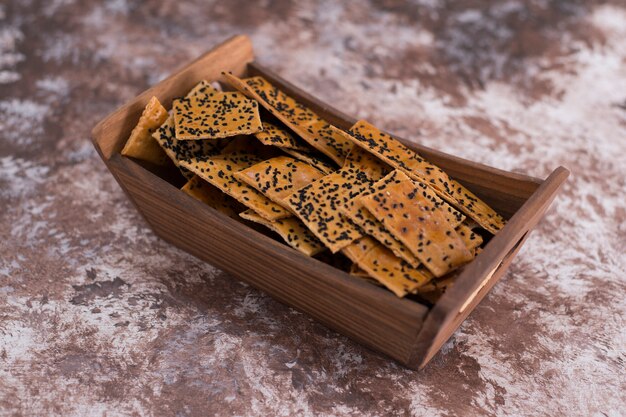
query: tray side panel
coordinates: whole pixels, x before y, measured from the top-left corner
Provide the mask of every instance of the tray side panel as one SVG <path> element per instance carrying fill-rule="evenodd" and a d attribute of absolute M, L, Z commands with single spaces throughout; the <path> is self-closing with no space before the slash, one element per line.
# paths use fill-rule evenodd
<path fill-rule="evenodd" d="M 223 215 L 186 195 L 129 159 L 116 155 L 110 161 L 110 166 L 134 203 L 150 225 L 159 236 L 188 252 L 245 281 L 283 302 L 307 313 L 328 326 L 405 364 L 411 354 L 412 343 L 419 331 L 428 308 L 412 301 L 397 298 L 392 294 L 316 260 L 305 256 Z"/>

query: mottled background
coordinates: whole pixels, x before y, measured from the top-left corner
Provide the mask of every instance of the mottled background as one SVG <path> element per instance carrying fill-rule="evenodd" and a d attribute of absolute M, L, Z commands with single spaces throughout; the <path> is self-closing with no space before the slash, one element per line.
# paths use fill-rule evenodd
<path fill-rule="evenodd" d="M 231 1 L 145 1 L 11 0 L 0 3 L 0 414 L 5 415 L 390 415 L 626 415 L 625 380 L 626 246 L 626 5 L 624 1 L 393 1 L 347 2 Z M 366 118 L 383 128 L 441 150 L 504 169 L 544 177 L 561 163 L 573 170 L 569 182 L 506 275 L 423 372 L 410 371 L 345 338 L 156 238 L 122 193 L 90 144 L 89 130 L 109 112 L 215 44 L 238 32 L 251 35 L 261 61 L 293 82 L 348 113 Z"/>

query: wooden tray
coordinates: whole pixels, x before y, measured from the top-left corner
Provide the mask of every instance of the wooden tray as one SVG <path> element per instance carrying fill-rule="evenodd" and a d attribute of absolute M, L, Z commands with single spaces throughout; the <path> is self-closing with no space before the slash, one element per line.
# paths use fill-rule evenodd
<path fill-rule="evenodd" d="M 201 79 L 221 81 L 221 71 L 230 71 L 239 76 L 261 74 L 282 90 L 310 107 L 329 122 L 343 129 L 349 128 L 355 120 L 302 91 L 254 61 L 252 45 L 246 36 L 235 36 L 210 51 L 106 117 L 92 130 L 92 140 L 103 160 L 119 184 L 157 235 L 186 251 L 267 293 L 276 299 L 309 314 L 329 327 L 397 360 L 410 368 L 423 368 L 455 330 L 505 272 L 530 232 L 541 218 L 569 174 L 567 169 L 559 167 L 545 180 L 507 172 L 445 154 L 405 140 L 400 140 L 457 179 L 509 220 L 506 227 L 490 240 L 480 255 L 463 269 L 455 285 L 431 308 L 411 300 L 398 298 L 390 292 L 363 281 L 317 260 L 306 256 L 226 216 L 180 191 L 176 176 L 122 156 L 119 153 L 150 97 L 155 96 L 169 109 L 173 98 L 183 96 Z"/>

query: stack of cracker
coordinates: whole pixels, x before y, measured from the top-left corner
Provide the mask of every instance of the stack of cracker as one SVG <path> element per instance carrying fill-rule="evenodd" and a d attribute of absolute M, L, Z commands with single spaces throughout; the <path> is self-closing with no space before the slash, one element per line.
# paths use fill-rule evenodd
<path fill-rule="evenodd" d="M 504 225 L 504 219 L 474 194 L 439 168 L 389 135 L 365 121 L 359 121 L 348 130 L 339 129 L 261 77 L 241 79 L 229 74 L 223 74 L 233 91 L 222 91 L 203 80 L 184 97 L 174 100 L 170 113 L 153 96 L 121 153 L 154 164 L 173 163 L 189 181 L 181 190 L 232 218 L 262 225 L 298 252 L 338 265 L 337 256 L 350 261 L 348 271 L 355 277 L 387 288 L 399 297 L 418 293 L 425 301 L 434 302 L 454 282 L 455 272 L 474 259 L 483 244 L 483 236 L 497 233 Z"/>

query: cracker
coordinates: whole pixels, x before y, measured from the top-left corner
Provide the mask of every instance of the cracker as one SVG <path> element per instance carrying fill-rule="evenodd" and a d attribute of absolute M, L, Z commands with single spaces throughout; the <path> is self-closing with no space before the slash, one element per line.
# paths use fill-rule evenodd
<path fill-rule="evenodd" d="M 224 73 L 225 78 L 233 87 L 258 101 L 261 105 L 313 147 L 329 157 L 340 166 L 352 147 L 352 142 L 343 135 L 341 131 L 328 123 L 311 110 L 287 95 L 261 77 L 254 77 L 246 79 L 240 79 L 230 74 Z"/>
<path fill-rule="evenodd" d="M 152 135 L 152 136 L 165 152 L 165 153 L 181 171 L 182 174 L 189 179 L 193 178 L 194 174 L 179 165 L 179 161 L 194 158 L 203 158 L 219 154 L 222 141 L 214 140 L 180 141 L 175 137 L 174 116 L 170 114 L 163 123 Z M 190 91 L 186 97 L 191 97 L 198 94 L 202 94 L 213 89 L 208 82 L 203 80 L 199 83 Z"/>
<path fill-rule="evenodd" d="M 445 201 L 440 198 L 433 190 L 423 183 L 418 181 L 413 181 L 402 171 L 396 169 L 377 182 L 374 186 L 379 191 L 384 189 L 391 184 L 397 184 L 406 181 L 410 181 L 418 190 L 423 197 L 431 201 L 436 209 L 442 212 L 447 221 L 455 228 L 467 219 L 462 213 L 451 206 Z"/>
<path fill-rule="evenodd" d="M 352 261 L 353 263 L 358 264 L 358 261 L 362 259 L 365 255 L 367 253 L 376 247 L 379 243 L 370 236 L 364 236 L 360 238 L 342 249 L 342 253 Z"/>
<path fill-rule="evenodd" d="M 441 276 L 472 259 L 472 255 L 462 240 L 436 203 L 422 193 L 422 189 L 407 178 L 401 182 L 389 184 L 370 195 L 362 198 L 363 206 L 371 213 L 400 241 L 437 277 Z"/>
<path fill-rule="evenodd" d="M 274 124 L 265 121 L 262 122 L 263 130 L 254 134 L 254 135 L 259 141 L 265 145 L 297 150 L 303 151 L 307 151 L 309 147 L 296 138 L 288 131 Z"/>
<path fill-rule="evenodd" d="M 196 175 L 195 175 L 180 189 L 184 192 L 189 195 L 234 219 L 238 219 L 239 214 L 244 208 L 239 202 L 227 196 L 220 190 L 214 186 L 206 182 Z"/>
<path fill-rule="evenodd" d="M 352 162 L 340 170 L 320 178 L 287 197 L 284 201 L 291 211 L 302 220 L 305 225 L 334 253 L 364 235 L 361 230 L 341 213 L 341 207 L 353 198 L 369 188 L 382 174 L 386 168 L 385 164 L 366 152 L 356 148 L 354 152 L 359 155 L 352 155 Z"/>
<path fill-rule="evenodd" d="M 252 209 L 261 216 L 267 220 L 275 220 L 292 216 L 289 212 L 279 205 L 273 202 L 253 188 L 248 185 L 237 180 L 234 174 L 238 171 L 249 167 L 262 161 L 256 155 L 240 152 L 235 152 L 229 154 L 213 156 L 205 160 L 201 160 L 193 158 L 187 161 L 180 161 L 181 166 L 193 172 L 203 179 L 240 202 L 247 207 Z"/>
<path fill-rule="evenodd" d="M 286 156 L 280 156 L 259 163 L 236 173 L 235 177 L 241 181 L 251 186 L 273 201 L 284 206 L 285 204 L 282 200 L 297 190 L 309 184 L 315 180 L 325 175 L 315 168 L 305 163 Z"/>
<path fill-rule="evenodd" d="M 166 162 L 167 158 L 165 154 L 159 145 L 152 137 L 152 133 L 162 125 L 168 117 L 167 111 L 161 104 L 157 98 L 153 96 L 146 105 L 137 124 L 131 133 L 124 147 L 121 152 L 122 155 L 144 160 L 158 165 L 162 165 Z"/>
<path fill-rule="evenodd" d="M 374 155 L 365 150 L 355 147 L 347 155 L 341 170 L 346 171 L 350 170 L 377 181 L 389 172 L 389 166 L 384 162 Z"/>
<path fill-rule="evenodd" d="M 239 214 L 242 218 L 263 225 L 276 233 L 291 247 L 309 256 L 313 256 L 325 250 L 325 246 L 295 217 L 289 217 L 272 221 L 269 221 L 257 214 L 252 210 L 247 210 Z"/>
<path fill-rule="evenodd" d="M 426 184 L 434 190 L 437 194 L 473 219 L 491 233 L 495 234 L 504 226 L 505 220 L 486 204 L 462 185 L 447 175 L 443 170 L 427 161 L 417 153 L 411 150 L 395 139 L 365 121 L 358 121 L 345 136 L 350 139 L 357 145 L 375 154 L 394 167 L 400 169 L 406 173 L 413 179 Z"/>
<path fill-rule="evenodd" d="M 176 138 L 182 140 L 215 139 L 259 132 L 262 128 L 257 102 L 247 98 L 239 92 L 222 92 L 208 88 L 202 93 L 179 99 L 173 101 L 173 109 Z"/>
<path fill-rule="evenodd" d="M 369 236 L 365 236 L 343 249 L 343 253 L 362 269 L 370 276 L 375 279 L 399 297 L 402 297 L 415 291 L 432 279 L 432 275 L 422 269 L 415 268 L 397 257 L 389 250 Z"/>
<path fill-rule="evenodd" d="M 470 226 L 464 223 L 455 228 L 457 232 L 467 248 L 472 251 L 480 246 L 483 242 L 483 237 L 473 231 Z"/>
<path fill-rule="evenodd" d="M 399 297 L 402 297 L 413 292 L 423 285 L 430 281 L 432 276 L 425 269 L 414 268 L 404 261 L 395 256 L 390 250 L 379 244 L 371 251 L 366 254 L 358 263 L 360 267 Z"/>
<path fill-rule="evenodd" d="M 373 237 L 379 242 L 389 249 L 397 256 L 404 260 L 414 267 L 418 267 L 421 263 L 417 257 L 416 257 L 400 242 L 366 209 L 355 202 L 360 202 L 360 196 L 348 202 L 346 206 L 342 207 L 341 212 L 355 224 L 361 228 L 365 233 Z"/>
<path fill-rule="evenodd" d="M 413 266 L 418 267 L 421 262 L 400 242 L 390 233 L 384 227 L 373 215 L 362 206 L 361 202 L 361 198 L 375 192 L 375 184 L 373 184 L 354 198 L 350 200 L 340 209 L 342 213 L 363 230 L 367 234 L 373 237 L 379 242 L 389 249 L 397 256 L 403 259 Z M 390 174 L 376 183 L 388 182 L 394 179 Z"/>
<path fill-rule="evenodd" d="M 375 192 L 378 188 L 383 189 L 387 185 L 393 183 L 399 183 L 404 179 L 408 179 L 401 171 L 395 170 L 376 183 L 369 189 L 347 203 L 342 209 L 342 213 L 352 220 L 355 224 L 362 228 L 364 232 L 372 236 L 399 257 L 415 267 L 419 267 L 421 263 L 419 259 L 401 242 L 396 239 L 394 235 L 387 230 L 380 221 L 369 212 L 362 204 L 362 198 Z M 441 200 L 429 189 L 425 185 L 417 184 L 422 186 L 429 197 L 433 198 L 436 203 L 441 205 L 448 220 L 455 226 L 463 220 L 464 216 Z"/>
<path fill-rule="evenodd" d="M 312 166 L 313 166 L 322 172 L 326 174 L 332 173 L 338 169 L 331 160 L 327 160 L 326 156 L 319 154 L 315 151 L 304 151 L 293 149 L 281 148 L 283 152 L 297 159 L 307 163 Z"/>

